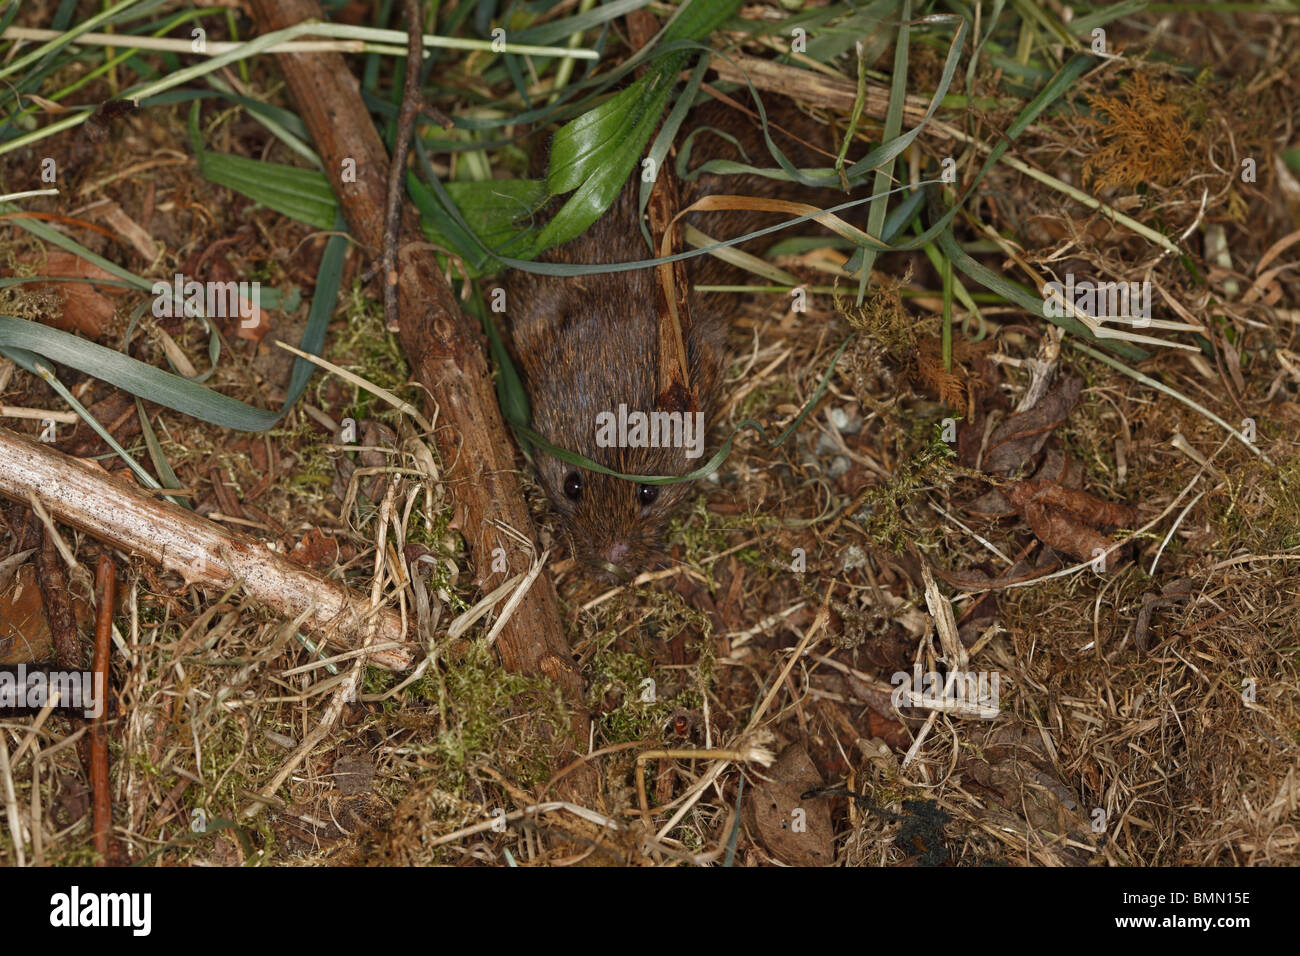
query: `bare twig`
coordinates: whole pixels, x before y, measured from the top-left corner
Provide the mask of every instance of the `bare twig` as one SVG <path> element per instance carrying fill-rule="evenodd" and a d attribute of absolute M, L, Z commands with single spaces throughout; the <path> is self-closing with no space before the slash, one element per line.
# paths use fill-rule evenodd
<path fill-rule="evenodd" d="M 406 644 L 400 617 L 389 609 L 371 608 L 368 601 L 348 589 L 276 554 L 255 540 L 223 528 L 165 500 L 157 500 L 88 463 L 73 459 L 0 427 L 0 495 L 25 503 L 33 495 L 58 521 L 186 577 L 191 582 L 225 590 L 238 581 L 253 599 L 290 619 L 309 611 L 302 628 L 341 648 L 350 649 L 359 643 L 361 626 L 373 615 L 379 623 L 380 640 L 402 645 L 373 655 L 372 663 L 390 669 L 403 669 L 413 662 L 413 645 Z"/>
<path fill-rule="evenodd" d="M 405 169 L 415 119 L 420 103 L 420 77 L 422 70 L 422 40 L 419 0 L 405 0 L 409 34 L 404 88 L 392 161 L 390 165 L 385 213 L 383 257 L 383 295 L 387 327 L 394 332 L 399 326 L 397 252 L 401 219 L 401 200 L 405 193 Z"/>
<path fill-rule="evenodd" d="M 107 865 L 112 822 L 108 753 L 107 714 L 111 644 L 112 620 L 116 594 L 116 587 L 113 558 L 106 552 L 100 554 L 96 572 L 97 607 L 93 665 L 94 688 L 97 695 L 98 714 L 93 718 L 90 741 L 90 779 L 93 803 L 93 837 L 99 865 Z"/>

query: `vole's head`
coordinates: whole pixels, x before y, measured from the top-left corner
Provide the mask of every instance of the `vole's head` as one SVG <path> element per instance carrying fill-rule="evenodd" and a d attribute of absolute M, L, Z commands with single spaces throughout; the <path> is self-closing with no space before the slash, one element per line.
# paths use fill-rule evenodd
<path fill-rule="evenodd" d="M 662 539 L 669 517 L 689 493 L 690 483 L 656 484 L 637 483 L 597 473 L 543 453 L 535 455 L 540 479 L 570 534 L 576 555 L 601 577 L 627 579 L 666 558 Z M 680 448 L 604 447 L 595 438 L 595 427 L 588 424 L 589 441 L 568 447 L 608 468 L 627 474 L 646 475 L 678 475 L 700 467 L 701 459 L 688 459 Z"/>

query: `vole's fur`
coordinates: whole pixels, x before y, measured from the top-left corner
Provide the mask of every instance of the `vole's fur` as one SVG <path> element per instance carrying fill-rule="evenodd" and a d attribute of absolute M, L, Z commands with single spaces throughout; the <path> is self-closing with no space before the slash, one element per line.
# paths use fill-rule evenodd
<path fill-rule="evenodd" d="M 515 270 L 506 278 L 506 303 L 513 352 L 531 402 L 534 430 L 550 441 L 625 474 L 683 474 L 700 466 L 707 458 L 688 458 L 682 448 L 606 448 L 596 445 L 597 414 L 627 409 L 654 412 L 657 393 L 660 331 L 654 268 L 567 278 L 540 276 Z M 534 453 L 542 485 L 565 520 L 578 556 L 607 572 L 627 574 L 639 571 L 661 554 L 661 538 L 667 518 L 690 492 L 690 483 L 661 484 L 653 493 L 634 483 L 576 468 L 542 452 Z M 717 415 L 724 364 L 726 329 L 736 296 L 693 294 L 687 344 L 690 383 L 707 424 Z M 546 262 L 611 263 L 652 259 L 637 220 L 639 176 L 633 175 L 612 207 L 585 234 L 543 256 Z M 689 162 L 693 169 L 712 157 L 733 159 L 761 167 L 774 166 L 756 118 L 714 101 L 692 111 L 683 131 L 706 125 L 724 130 L 740 143 L 746 156 L 723 137 L 705 130 L 695 137 Z M 825 190 L 813 192 L 758 176 L 707 176 L 680 184 L 679 209 L 706 195 L 722 193 L 762 197 L 803 198 L 823 206 L 848 198 Z M 794 133 L 796 139 L 773 132 L 774 140 L 797 166 L 829 166 L 830 159 L 805 147 L 798 139 L 834 151 L 827 130 L 778 96 L 764 98 L 769 120 Z M 720 241 L 781 221 L 781 213 L 714 212 L 690 214 L 686 220 Z M 687 260 L 691 285 L 737 281 L 740 275 L 711 256 Z M 758 254 L 776 238 L 763 237 L 744 246 Z"/>

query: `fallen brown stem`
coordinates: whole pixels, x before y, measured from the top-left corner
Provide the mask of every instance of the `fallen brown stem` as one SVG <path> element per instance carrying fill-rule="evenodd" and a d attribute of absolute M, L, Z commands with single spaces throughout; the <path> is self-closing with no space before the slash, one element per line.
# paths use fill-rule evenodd
<path fill-rule="evenodd" d="M 406 164 L 416 114 L 420 104 L 420 81 L 423 54 L 421 8 L 420 0 L 406 0 L 405 6 L 408 30 L 408 47 L 404 88 L 396 135 L 394 155 L 390 165 L 385 210 L 384 240 L 382 258 L 382 280 L 386 323 L 389 330 L 398 330 L 399 324 L 397 253 L 401 218 L 401 201 L 405 193 Z"/>
<path fill-rule="evenodd" d="M 106 865 L 108 861 L 112 821 L 109 779 L 108 740 L 107 730 L 112 620 L 116 594 L 116 585 L 113 560 L 109 553 L 100 553 L 96 571 L 96 622 L 93 663 L 93 685 L 97 696 L 98 714 L 92 718 L 89 774 L 93 801 L 93 837 L 99 865 Z"/>

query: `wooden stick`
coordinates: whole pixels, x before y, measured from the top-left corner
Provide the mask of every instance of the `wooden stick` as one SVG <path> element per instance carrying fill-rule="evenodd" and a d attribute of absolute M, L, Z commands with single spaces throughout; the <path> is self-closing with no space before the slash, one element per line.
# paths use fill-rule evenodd
<path fill-rule="evenodd" d="M 720 79 L 744 84 L 747 77 L 757 90 L 776 92 L 804 102 L 836 109 L 851 109 L 854 105 L 857 92 L 855 84 L 846 79 L 826 75 L 751 56 L 730 54 L 728 60 L 716 55 L 709 65 Z M 876 83 L 867 83 L 863 114 L 876 119 L 883 119 L 888 111 L 889 89 Z M 924 118 L 929 103 L 925 97 L 908 94 L 905 98 L 904 115 L 907 122 L 914 125 Z M 735 95 L 747 107 L 752 107 L 752 101 L 746 89 Z"/>
<path fill-rule="evenodd" d="M 477 574 L 474 582 L 486 592 L 531 566 L 536 554 L 536 531 L 518 480 L 514 449 L 499 410 L 481 328 L 463 313 L 422 234 L 414 208 L 405 202 L 399 256 L 400 340 L 416 379 L 430 392 L 440 422 L 433 436 L 446 467 L 446 481 L 454 508 L 453 527 L 465 536 Z M 300 116 L 310 133 L 355 238 L 374 255 L 383 247 L 383 214 L 389 158 L 346 61 L 338 53 L 282 54 L 276 57 Z M 498 636 L 496 645 L 506 670 L 549 679 L 558 686 L 573 714 L 570 748 L 586 747 L 589 726 L 581 679 L 562 631 L 552 579 L 539 575 Z M 315 0 L 253 0 L 250 4 L 260 29 L 270 31 L 323 16 Z M 575 798 L 587 803 L 594 798 L 594 778 L 575 787 Z M 344 181 L 344 172 L 355 169 L 355 181 Z"/>
<path fill-rule="evenodd" d="M 107 732 L 112 619 L 116 594 L 116 586 L 113 559 L 106 551 L 99 556 L 96 572 L 97 601 L 93 664 L 93 685 L 98 698 L 99 713 L 92 719 L 91 732 L 90 777 L 93 805 L 93 836 L 95 849 L 101 866 L 108 865 L 112 821 Z"/>
<path fill-rule="evenodd" d="M 183 576 L 190 582 L 223 591 L 239 580 L 250 597 L 286 618 L 295 618 L 308 611 L 302 629 L 346 650 L 359 646 L 369 614 L 369 602 L 349 589 L 297 565 L 249 537 L 228 530 L 168 501 L 156 500 L 89 463 L 66 456 L 0 427 L 0 495 L 25 504 L 33 495 L 55 520 Z M 375 665 L 398 671 L 412 665 L 415 647 L 407 642 L 399 614 L 380 607 L 373 613 L 380 619 L 378 641 L 389 646 L 375 652 L 371 659 Z"/>

